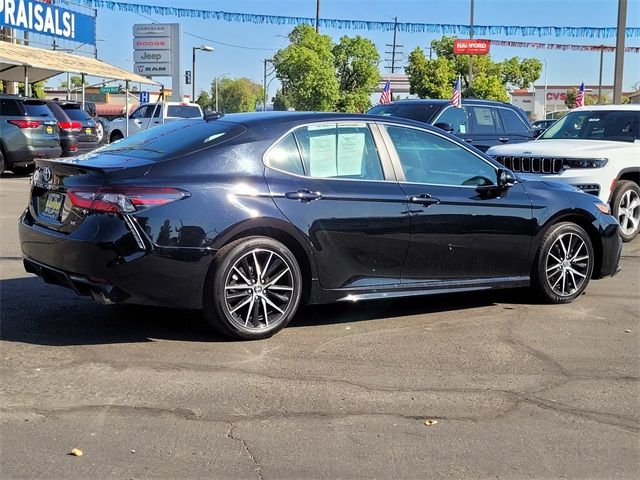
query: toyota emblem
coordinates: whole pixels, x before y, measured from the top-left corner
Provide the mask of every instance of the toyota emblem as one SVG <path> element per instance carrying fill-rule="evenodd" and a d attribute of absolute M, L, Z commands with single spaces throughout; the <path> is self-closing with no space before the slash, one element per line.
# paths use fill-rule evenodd
<path fill-rule="evenodd" d="M 52 175 L 51 169 L 48 167 L 44 167 L 43 171 L 43 181 L 47 183 L 50 182 Z"/>

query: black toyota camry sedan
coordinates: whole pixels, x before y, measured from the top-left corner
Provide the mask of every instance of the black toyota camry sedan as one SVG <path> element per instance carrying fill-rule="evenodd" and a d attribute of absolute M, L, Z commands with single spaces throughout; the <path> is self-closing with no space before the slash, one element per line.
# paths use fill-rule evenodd
<path fill-rule="evenodd" d="M 37 160 L 28 207 L 18 223 L 26 271 L 99 301 L 203 309 L 207 321 L 226 335 L 244 339 L 265 338 L 285 327 L 303 304 L 358 301 L 530 285 L 532 292 L 553 303 L 571 302 L 585 290 L 589 280 L 615 274 L 621 249 L 617 222 L 597 198 L 561 184 L 521 180 L 478 150 L 439 129 L 405 119 L 325 113 L 275 112 L 227 115 L 220 118 L 169 123 L 106 146 L 87 155 L 66 160 Z"/>

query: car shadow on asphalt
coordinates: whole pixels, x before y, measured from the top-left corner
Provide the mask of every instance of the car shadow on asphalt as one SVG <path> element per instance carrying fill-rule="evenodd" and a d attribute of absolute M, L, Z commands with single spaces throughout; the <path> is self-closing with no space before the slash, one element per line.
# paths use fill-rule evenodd
<path fill-rule="evenodd" d="M 37 276 L 0 280 L 0 340 L 50 346 L 151 342 L 158 339 L 193 342 L 232 342 L 207 325 L 201 312 L 156 307 L 97 304 L 64 288 L 45 284 Z M 288 326 L 292 328 L 375 320 L 491 306 L 497 303 L 533 303 L 529 293 L 524 289 L 415 297 L 399 299 L 311 306 L 303 307 Z"/>

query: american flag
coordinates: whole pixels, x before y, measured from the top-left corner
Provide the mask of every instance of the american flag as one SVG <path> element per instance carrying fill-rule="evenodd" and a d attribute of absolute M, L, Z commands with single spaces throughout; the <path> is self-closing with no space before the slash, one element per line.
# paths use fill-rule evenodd
<path fill-rule="evenodd" d="M 454 87 L 453 93 L 452 94 L 451 101 L 452 105 L 458 108 L 461 108 L 461 89 L 460 78 L 458 78 Z"/>
<path fill-rule="evenodd" d="M 575 100 L 575 106 L 578 107 L 583 107 L 585 104 L 585 89 L 584 82 L 582 82 L 577 92 Z"/>
<path fill-rule="evenodd" d="M 390 84 L 390 80 L 387 80 L 382 91 L 379 103 L 382 104 L 387 104 L 391 103 L 392 100 L 391 95 Z"/>

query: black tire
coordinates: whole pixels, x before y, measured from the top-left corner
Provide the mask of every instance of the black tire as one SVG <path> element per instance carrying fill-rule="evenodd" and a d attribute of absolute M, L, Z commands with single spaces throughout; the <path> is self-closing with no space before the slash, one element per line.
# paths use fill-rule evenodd
<path fill-rule="evenodd" d="M 552 225 L 543 238 L 536 257 L 532 271 L 532 287 L 544 302 L 558 304 L 572 302 L 584 291 L 588 284 L 593 271 L 595 259 L 594 250 L 588 234 L 578 225 L 568 222 Z"/>
<path fill-rule="evenodd" d="M 204 316 L 208 323 L 221 333 L 234 338 L 246 340 L 264 339 L 271 336 L 286 326 L 294 316 L 300 303 L 302 288 L 302 276 L 296 258 L 286 246 L 272 238 L 264 237 L 248 237 L 229 244 L 220 250 L 207 275 L 203 295 Z"/>
<path fill-rule="evenodd" d="M 6 168 L 6 164 L 3 152 L 0 149 L 0 175 L 4 172 Z"/>
<path fill-rule="evenodd" d="M 620 225 L 620 236 L 624 242 L 628 242 L 634 239 L 640 231 L 640 188 L 635 182 L 626 180 L 618 182 L 612 196 L 611 201 L 612 215 L 617 218 Z"/>
<path fill-rule="evenodd" d="M 124 137 L 120 132 L 116 131 L 117 132 L 112 133 L 110 137 L 110 143 L 113 143 L 124 138 Z"/>

